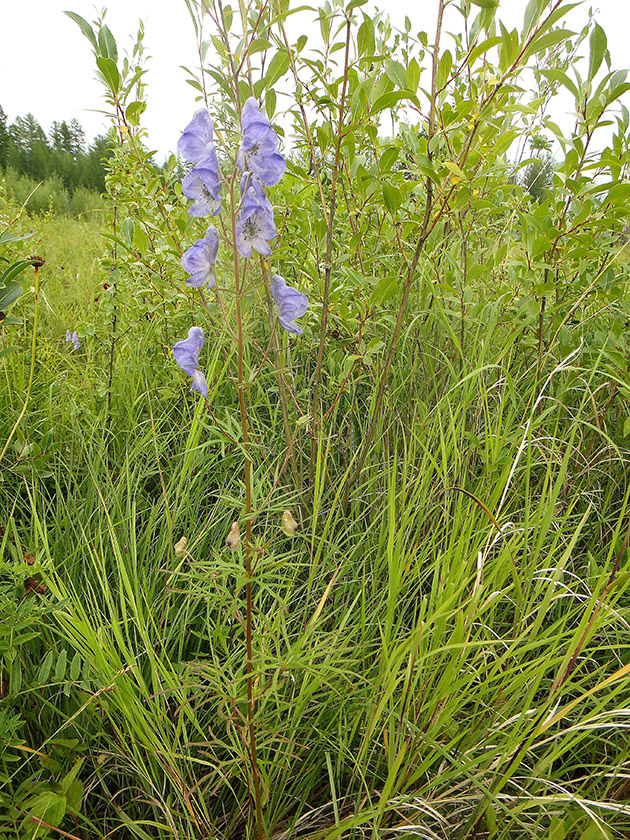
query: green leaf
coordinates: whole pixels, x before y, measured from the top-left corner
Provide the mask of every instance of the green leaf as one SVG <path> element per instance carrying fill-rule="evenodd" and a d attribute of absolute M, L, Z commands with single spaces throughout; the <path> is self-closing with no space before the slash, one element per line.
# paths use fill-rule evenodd
<path fill-rule="evenodd" d="M 46 655 L 40 666 L 37 676 L 37 682 L 40 684 L 45 684 L 49 678 L 52 667 L 53 659 L 53 652 L 51 649 Z"/>
<path fill-rule="evenodd" d="M 12 663 L 10 677 L 10 692 L 16 694 L 20 691 L 22 684 L 22 670 L 20 658 L 16 658 Z M 17 466 L 13 468 L 17 473 Z"/>
<path fill-rule="evenodd" d="M 397 294 L 398 288 L 398 282 L 396 277 L 388 276 L 380 279 L 375 286 L 370 297 L 370 303 L 377 305 L 382 304 Z"/>
<path fill-rule="evenodd" d="M 116 64 L 112 59 L 103 57 L 97 57 L 96 62 L 106 83 L 114 94 L 118 93 L 120 86 L 120 75 Z"/>
<path fill-rule="evenodd" d="M 66 670 L 67 658 L 67 652 L 64 648 L 60 654 L 57 660 L 55 667 L 54 675 L 56 681 L 60 681 L 64 679 Z"/>
<path fill-rule="evenodd" d="M 60 782 L 61 790 L 65 795 L 67 793 L 72 783 L 76 778 L 80 769 L 84 762 L 84 758 L 79 758 L 77 760 L 72 768 Z"/>
<path fill-rule="evenodd" d="M 247 49 L 248 55 L 252 55 L 258 52 L 266 50 L 272 47 L 271 42 L 264 38 L 258 38 L 251 41 Z"/>
<path fill-rule="evenodd" d="M 276 93 L 274 88 L 270 88 L 267 92 L 265 103 L 265 110 L 268 117 L 271 122 L 275 113 L 276 108 L 277 98 Z"/>
<path fill-rule="evenodd" d="M 81 670 L 82 660 L 79 652 L 77 651 L 74 655 L 70 667 L 70 679 L 75 682 L 78 678 Z"/>
<path fill-rule="evenodd" d="M 66 793 L 66 797 L 69 809 L 78 814 L 80 812 L 85 790 L 83 783 L 79 779 L 74 779 L 70 784 Z"/>
<path fill-rule="evenodd" d="M 458 165 L 453 162 L 449 161 L 444 161 L 443 164 L 448 170 L 462 180 L 465 179 L 465 174 Z"/>
<path fill-rule="evenodd" d="M 379 167 L 382 172 L 389 172 L 399 155 L 399 148 L 392 146 L 384 151 L 379 161 Z"/>
<path fill-rule="evenodd" d="M 535 39 L 528 47 L 523 56 L 523 60 L 530 57 L 534 54 L 550 48 L 561 42 L 565 41 L 577 33 L 567 29 L 555 29 Z"/>
<path fill-rule="evenodd" d="M 467 63 L 470 67 L 476 59 L 488 51 L 502 42 L 502 38 L 499 36 L 494 36 L 485 40 L 471 51 Z"/>
<path fill-rule="evenodd" d="M 130 247 L 133 245 L 134 237 L 134 224 L 132 220 L 128 216 L 123 222 L 121 226 L 121 234 L 124 238 Z"/>
<path fill-rule="evenodd" d="M 607 47 L 607 38 L 605 32 L 599 24 L 595 24 L 590 36 L 589 45 L 589 58 L 588 81 L 592 81 L 601 65 L 605 55 Z"/>
<path fill-rule="evenodd" d="M 363 22 L 359 28 L 357 35 L 357 44 L 359 56 L 371 55 L 375 50 L 375 43 L 374 26 L 373 22 L 368 16 L 364 16 Z"/>
<path fill-rule="evenodd" d="M 197 80 L 193 79 L 186 79 L 186 82 L 195 89 L 203 93 L 203 89 L 201 85 Z"/>
<path fill-rule="evenodd" d="M 8 267 L 0 277 L 0 290 L 23 271 L 33 264 L 32 260 L 25 259 L 27 260 L 21 260 Z"/>
<path fill-rule="evenodd" d="M 589 825 L 582 833 L 579 840 L 611 840 L 611 835 L 599 822 L 591 821 Z"/>
<path fill-rule="evenodd" d="M 569 90 L 576 100 L 578 97 L 578 91 L 576 86 L 572 80 L 562 71 L 558 69 L 543 69 L 540 71 L 543 76 L 551 81 L 554 81 L 559 83 Z"/>
<path fill-rule="evenodd" d="M 289 53 L 285 50 L 279 50 L 273 57 L 270 62 L 265 75 L 265 87 L 270 88 L 287 72 L 290 62 Z"/>
<path fill-rule="evenodd" d="M 55 827 L 60 825 L 66 812 L 67 803 L 66 797 L 58 794 L 53 791 L 49 790 L 36 796 L 27 803 L 28 810 L 28 814 L 22 825 L 22 831 L 29 822 L 32 825 L 37 823 L 37 819 L 33 820 L 32 818 L 38 818 Z M 44 832 L 40 827 L 34 836 L 42 837 Z"/>
<path fill-rule="evenodd" d="M 125 112 L 127 121 L 133 125 L 138 125 L 140 115 L 146 110 L 146 102 L 140 101 L 134 101 L 128 105 Z"/>
<path fill-rule="evenodd" d="M 329 13 L 328 15 L 321 7 L 319 10 L 319 16 L 320 28 L 322 39 L 326 44 L 329 38 L 330 32 L 330 27 L 331 23 Z"/>
<path fill-rule="evenodd" d="M 440 59 L 438 64 L 438 68 L 436 82 L 438 90 L 443 89 L 447 84 L 453 64 L 453 58 L 451 53 L 449 50 L 445 50 Z"/>
<path fill-rule="evenodd" d="M 0 245 L 7 243 L 21 241 L 25 240 L 34 236 L 34 233 L 32 232 L 26 234 L 18 235 L 13 234 L 8 231 L 4 231 L 0 236 Z"/>
<path fill-rule="evenodd" d="M 371 113 L 375 114 L 385 109 L 391 108 L 403 99 L 410 99 L 415 102 L 417 101 L 415 95 L 410 91 L 398 91 L 386 93 L 376 99 L 377 100 L 372 104 Z"/>
<path fill-rule="evenodd" d="M 524 37 L 530 33 L 538 21 L 541 13 L 541 0 L 529 0 L 524 17 L 523 31 L 522 33 Z M 542 0 L 542 3 L 546 3 L 546 0 Z"/>
<path fill-rule="evenodd" d="M 140 224 L 134 226 L 134 239 L 133 244 L 141 253 L 145 253 L 147 250 L 149 245 L 149 241 L 148 237 L 146 233 Z"/>
<path fill-rule="evenodd" d="M 415 58 L 412 58 L 408 65 L 405 74 L 405 88 L 415 93 L 417 92 L 418 85 L 420 80 L 421 72 L 420 68 Z"/>
<path fill-rule="evenodd" d="M 12 353 L 18 351 L 22 349 L 20 346 L 12 345 L 0 350 L 0 360 Z M 19 325 L 21 323 L 20 319 L 12 319 L 18 321 Z M 8 318 L 2 323 L 6 323 L 9 319 Z"/>
<path fill-rule="evenodd" d="M 394 216 L 402 203 L 403 197 L 402 192 L 396 187 L 386 182 L 382 186 L 384 202 L 387 209 Z"/>
<path fill-rule="evenodd" d="M 22 294 L 23 288 L 21 284 L 16 282 L 7 283 L 4 288 L 0 288 L 0 311 L 4 311 L 12 303 Z"/>
<path fill-rule="evenodd" d="M 109 28 L 104 24 L 100 29 L 98 35 L 98 42 L 100 53 L 102 57 L 110 59 L 115 63 L 117 63 L 118 54 L 115 40 Z"/>
<path fill-rule="evenodd" d="M 90 24 L 84 19 L 76 13 L 69 11 L 65 11 L 64 14 L 66 15 L 79 25 L 83 33 L 91 43 L 95 53 L 98 53 L 98 46 L 96 36 Z"/>
<path fill-rule="evenodd" d="M 406 71 L 402 64 L 397 61 L 389 59 L 385 59 L 383 65 L 385 72 L 390 80 L 400 88 L 402 89 L 406 89 Z"/>

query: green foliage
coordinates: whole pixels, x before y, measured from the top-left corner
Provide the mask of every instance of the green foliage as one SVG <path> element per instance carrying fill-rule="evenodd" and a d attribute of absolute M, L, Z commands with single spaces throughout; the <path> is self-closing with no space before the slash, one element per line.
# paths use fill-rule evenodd
<path fill-rule="evenodd" d="M 59 216 L 86 216 L 101 217 L 105 209 L 105 205 L 99 193 L 79 186 L 72 192 L 68 191 L 59 176 L 53 176 L 40 181 L 21 174 L 9 167 L 0 178 L 0 188 L 12 203 L 24 205 L 30 215 L 52 214 Z"/>
<path fill-rule="evenodd" d="M 12 192 L 15 201 L 22 203 L 26 185 L 44 183 L 44 191 L 52 195 L 54 213 L 71 213 L 73 200 L 78 192 L 77 204 L 86 203 L 80 196 L 91 195 L 92 203 L 97 203 L 97 196 L 90 194 L 103 192 L 105 185 L 106 163 L 112 152 L 110 139 L 105 136 L 97 136 L 87 149 L 84 132 L 77 120 L 53 122 L 49 140 L 32 113 L 18 118 L 9 126 L 5 114 L 0 106 L 0 168 L 6 170 L 5 176 L 14 188 Z M 45 211 L 48 207 L 40 197 L 34 201 L 35 212 Z"/>

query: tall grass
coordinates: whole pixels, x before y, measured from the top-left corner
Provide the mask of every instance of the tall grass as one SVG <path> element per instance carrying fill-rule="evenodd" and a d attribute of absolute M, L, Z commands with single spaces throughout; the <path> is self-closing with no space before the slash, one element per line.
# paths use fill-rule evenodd
<path fill-rule="evenodd" d="M 448 351 L 450 328 L 443 313 L 411 324 L 399 350 L 389 404 L 346 510 L 340 502 L 340 480 L 353 464 L 335 440 L 320 438 L 313 503 L 292 542 L 278 528 L 281 511 L 295 502 L 285 490 L 253 521 L 255 555 L 254 650 L 258 747 L 266 832 L 274 836 L 330 837 L 404 832 L 423 837 L 532 837 L 562 830 L 567 837 L 630 830 L 625 802 L 627 573 L 613 568 L 624 553 L 628 523 L 627 454 L 595 419 L 592 395 L 601 376 L 597 363 L 585 365 L 580 351 L 555 367 L 544 384 L 506 345 L 498 322 L 489 343 L 485 316 L 466 337 L 474 351 L 459 361 Z M 60 778 L 80 762 L 84 802 L 74 835 L 83 836 L 185 837 L 238 836 L 247 824 L 246 678 L 243 645 L 245 574 L 242 555 L 223 551 L 225 535 L 242 511 L 239 447 L 229 445 L 202 404 L 155 382 L 155 359 L 128 339 L 119 348 L 126 384 L 117 396 L 113 444 L 103 436 L 105 404 L 97 396 L 98 367 L 76 353 L 65 359 L 63 383 L 58 380 L 61 362 L 38 368 L 39 394 L 28 428 L 54 427 L 55 453 L 48 475 L 6 473 L 0 490 L 7 523 L 37 561 L 34 570 L 49 587 L 29 645 L 21 648 L 22 687 L 16 691 L 25 727 L 5 751 L 5 793 L 11 803 L 4 825 L 19 825 L 39 783 Z M 254 511 L 270 496 L 279 449 L 262 453 L 254 477 Z M 220 378 L 209 399 L 216 418 L 230 427 L 232 409 L 220 398 Z M 279 411 L 269 398 L 251 406 L 253 428 Z M 7 380 L 20 382 L 20 356 L 6 360 Z M 354 435 L 361 438 L 369 411 L 353 413 Z M 185 534 L 187 553 L 176 557 L 173 546 Z M 55 344 L 43 337 L 42 355 Z"/>

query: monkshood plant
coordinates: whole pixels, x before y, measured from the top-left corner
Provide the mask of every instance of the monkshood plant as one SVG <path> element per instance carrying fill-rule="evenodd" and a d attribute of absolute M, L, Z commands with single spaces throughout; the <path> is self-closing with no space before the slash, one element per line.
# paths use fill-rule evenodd
<path fill-rule="evenodd" d="M 250 796 L 252 823 L 258 836 L 264 836 L 262 779 L 257 759 L 255 669 L 253 636 L 255 556 L 260 556 L 252 531 L 252 520 L 261 514 L 260 504 L 254 512 L 253 476 L 254 464 L 248 397 L 251 387 L 271 359 L 278 386 L 287 456 L 275 479 L 277 484 L 289 461 L 296 489 L 301 485 L 294 452 L 280 335 L 284 332 L 287 356 L 289 337 L 303 335 L 303 327 L 297 322 L 307 313 L 308 297 L 273 268 L 272 242 L 277 235 L 274 208 L 268 191 L 280 183 L 287 166 L 278 135 L 252 92 L 233 103 L 229 119 L 221 110 L 222 131 L 217 131 L 208 107 L 199 108 L 178 139 L 178 152 L 184 164 L 180 187 L 191 223 L 185 223 L 179 206 L 157 199 L 158 183 L 148 191 L 147 200 L 155 203 L 168 235 L 169 253 L 144 265 L 156 276 L 173 273 L 171 254 L 179 252 L 181 266 L 188 275 L 171 301 L 193 321 L 187 335 L 171 345 L 174 362 L 191 378 L 189 390 L 201 396 L 219 434 L 242 454 L 244 503 L 226 538 L 227 550 L 244 556 L 245 596 L 246 602 L 242 624 L 245 638 L 245 712 L 235 722 L 245 749 L 246 783 Z M 124 201 L 131 180 L 147 171 L 138 119 L 143 107 L 127 100 L 138 90 L 141 73 L 126 63 L 120 72 L 114 38 L 100 19 L 96 33 L 88 22 L 72 14 L 93 46 L 99 71 L 108 88 L 119 146 L 115 166 L 128 177 L 109 179 L 108 187 L 116 206 Z M 238 396 L 239 434 L 219 419 L 212 408 L 211 381 L 202 357 L 209 327 L 217 340 Z M 138 263 L 137 253 L 146 246 L 139 238 L 140 227 L 129 218 L 119 223 L 115 212 L 113 240 L 118 256 L 126 252 Z M 266 327 L 249 316 L 256 295 L 266 303 Z M 277 531 L 292 538 L 299 523 L 285 510 Z M 260 343 L 260 334 L 268 331 L 268 349 Z M 75 335 L 69 332 L 68 340 L 76 346 Z"/>
<path fill-rule="evenodd" d="M 224 182 L 227 188 L 230 219 L 222 228 L 227 247 L 231 252 L 231 272 L 234 278 L 235 316 L 235 336 L 238 358 L 238 387 L 242 450 L 244 459 L 246 610 L 245 615 L 247 706 L 246 723 L 253 819 L 258 836 L 263 837 L 262 795 L 256 744 L 252 630 L 253 615 L 252 462 L 244 370 L 245 334 L 242 300 L 248 277 L 248 261 L 255 251 L 264 257 L 272 256 L 271 241 L 276 235 L 273 207 L 265 189 L 277 185 L 284 173 L 287 164 L 279 149 L 279 140 L 267 117 L 261 111 L 254 96 L 245 101 L 241 111 L 242 140 L 230 172 L 222 173 L 215 145 L 213 120 L 206 108 L 199 109 L 180 137 L 177 151 L 194 166 L 182 180 L 182 193 L 191 200 L 188 214 L 199 218 L 220 216 L 222 209 L 221 187 Z M 215 288 L 218 297 L 217 262 L 221 237 L 215 225 L 210 224 L 203 237 L 194 242 L 183 254 L 181 264 L 190 275 L 185 284 L 192 288 Z M 271 275 L 266 261 L 263 265 L 264 282 L 275 307 L 280 325 L 289 333 L 302 334 L 303 330 L 295 321 L 306 313 L 308 302 L 306 295 L 291 286 L 278 274 Z M 190 390 L 199 392 L 207 401 L 208 385 L 200 360 L 205 340 L 204 329 L 197 324 L 189 329 L 187 338 L 176 343 L 173 348 L 174 359 L 182 370 L 192 378 Z M 232 551 L 240 550 L 241 540 L 238 522 L 234 522 L 227 539 L 227 546 Z M 240 173 L 240 184 L 237 194 L 229 188 L 235 181 Z"/>

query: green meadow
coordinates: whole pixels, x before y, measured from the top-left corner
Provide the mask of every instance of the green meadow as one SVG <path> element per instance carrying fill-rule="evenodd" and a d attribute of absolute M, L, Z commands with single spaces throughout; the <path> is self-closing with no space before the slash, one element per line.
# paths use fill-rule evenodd
<path fill-rule="evenodd" d="M 212 118 L 221 180 L 221 213 L 208 219 L 193 217 L 181 183 L 191 164 L 175 154 L 157 164 L 142 125 L 145 89 L 143 34 L 126 55 L 102 17 L 91 23 L 76 16 L 76 49 L 92 49 L 113 118 L 104 195 L 69 187 L 63 204 L 58 180 L 26 181 L 9 167 L 0 179 L 0 494 L 0 837 L 120 840 L 416 838 L 423 840 L 611 840 L 630 836 L 630 541 L 628 293 L 630 194 L 626 72 L 610 66 L 605 33 L 592 19 L 583 30 L 572 21 L 574 3 L 530 0 L 518 30 L 502 26 L 496 2 L 439 2 L 438 29 L 424 34 L 417 19 L 399 30 L 356 0 L 300 9 L 284 0 L 236 4 L 186 1 L 200 50 L 186 73 Z M 277 231 L 268 252 L 243 256 L 239 239 L 241 111 L 253 95 L 287 162 L 283 178 L 267 188 Z M 191 287 L 180 259 L 212 222 L 221 236 L 214 285 Z M 285 329 L 270 283 L 275 272 L 310 299 L 297 333 Z M 179 367 L 172 351 L 194 325 L 206 332 L 198 363 L 208 395 L 190 390 L 192 372 Z M 570 128 L 561 128 L 551 103 L 570 98 Z"/>

